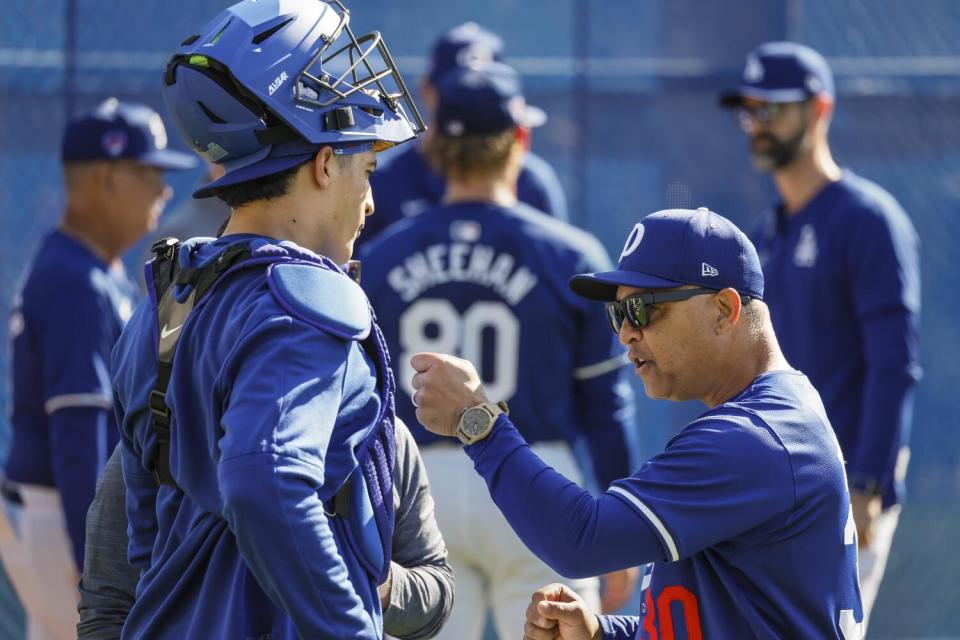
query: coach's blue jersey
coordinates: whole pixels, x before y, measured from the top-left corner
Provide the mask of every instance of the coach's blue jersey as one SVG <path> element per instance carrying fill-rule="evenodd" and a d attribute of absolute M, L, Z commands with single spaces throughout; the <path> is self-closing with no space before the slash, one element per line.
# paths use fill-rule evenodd
<path fill-rule="evenodd" d="M 639 637 L 649 640 L 656 638 L 856 638 L 857 623 L 862 619 L 857 572 L 857 542 L 840 450 L 816 391 L 799 371 L 763 374 L 739 395 L 704 414 L 671 440 L 664 452 L 647 462 L 634 476 L 614 484 L 610 492 L 623 500 L 653 528 L 662 546 L 662 561 L 655 564 L 644 597 L 643 624 Z"/>
<path fill-rule="evenodd" d="M 454 354 L 475 363 L 491 400 L 505 400 L 529 441 L 571 441 L 584 433 L 601 487 L 628 472 L 628 451 L 624 441 L 624 428 L 629 424 L 631 399 L 623 350 L 607 325 L 601 304 L 578 298 L 566 286 L 572 274 L 610 269 L 610 261 L 599 242 L 591 235 L 521 204 L 509 208 L 487 203 L 462 203 L 431 210 L 393 226 L 365 248 L 362 254 L 363 274 L 361 283 L 371 300 L 390 349 L 398 384 L 397 414 L 409 425 L 420 445 L 440 439 L 417 423 L 412 399 L 410 356 L 422 350 Z"/>
<path fill-rule="evenodd" d="M 753 238 L 762 261 L 765 281 L 765 297 L 780 345 L 791 365 L 805 373 L 820 393 L 846 459 L 852 489 L 875 485 L 884 491 L 886 505 L 897 501 L 895 472 L 898 450 L 907 443 L 910 426 L 912 387 L 920 375 L 917 338 L 920 304 L 919 244 L 915 230 L 896 200 L 876 185 L 845 170 L 842 180 L 827 185 L 797 214 L 774 213 Z"/>
<path fill-rule="evenodd" d="M 113 413 L 109 370 L 110 352 L 133 308 L 136 289 L 118 262 L 110 266 L 77 240 L 56 229 L 46 236 L 23 281 L 11 316 L 12 364 L 12 413 L 13 438 L 5 473 L 13 481 L 55 487 L 60 491 L 77 560 L 82 559 L 85 515 L 94 494 L 96 478 L 119 438 Z"/>
<path fill-rule="evenodd" d="M 677 639 L 825 638 L 852 640 L 860 638 L 861 605 L 857 575 L 857 540 L 840 450 L 817 393 L 803 375 L 793 370 L 763 373 L 735 397 L 703 414 L 670 440 L 666 448 L 629 477 L 616 482 L 597 499 L 544 465 L 519 437 L 508 418 L 501 418 L 489 437 L 466 448 L 478 472 L 487 480 L 493 499 L 526 545 L 560 573 L 573 579 L 653 562 L 652 574 L 645 579 L 641 617 L 602 619 L 606 638 L 654 640 Z"/>
<path fill-rule="evenodd" d="M 419 214 L 440 204 L 446 189 L 446 181 L 432 170 L 418 145 L 407 145 L 373 174 L 371 184 L 375 205 L 375 213 L 367 219 L 357 249 L 373 239 L 377 234 L 396 221 Z M 532 153 L 526 153 L 517 184 L 517 195 L 519 200 L 538 210 L 562 220 L 568 220 L 566 196 L 555 172 L 545 160 Z"/>
<path fill-rule="evenodd" d="M 327 517 L 325 507 L 357 467 L 357 448 L 377 422 L 380 407 L 375 366 L 358 342 L 337 337 L 300 307 L 282 301 L 262 264 L 224 275 L 180 327 L 159 327 L 150 303 L 140 304 L 113 352 L 113 378 L 123 440 L 122 459 L 127 495 L 131 564 L 142 571 L 136 600 L 123 629 L 123 638 L 199 638 L 210 639 L 379 638 L 383 632 L 376 578 L 362 566 L 359 548 L 346 539 L 342 516 Z M 181 331 L 166 398 L 172 413 L 170 469 L 179 488 L 158 487 L 150 473 L 156 442 L 147 403 L 157 377 L 157 332 Z M 185 267 L 212 260 L 230 243 L 249 239 L 275 252 L 288 251 L 308 263 L 312 254 L 290 243 L 236 234 L 201 245 Z"/>

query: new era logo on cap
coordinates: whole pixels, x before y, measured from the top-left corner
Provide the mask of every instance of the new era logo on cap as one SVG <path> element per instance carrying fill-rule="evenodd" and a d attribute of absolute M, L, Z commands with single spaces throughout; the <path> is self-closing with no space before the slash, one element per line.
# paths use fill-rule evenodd
<path fill-rule="evenodd" d="M 705 263 L 701 263 L 701 275 L 707 277 L 717 277 L 719 274 L 718 270 L 712 266 L 704 262 Z"/>

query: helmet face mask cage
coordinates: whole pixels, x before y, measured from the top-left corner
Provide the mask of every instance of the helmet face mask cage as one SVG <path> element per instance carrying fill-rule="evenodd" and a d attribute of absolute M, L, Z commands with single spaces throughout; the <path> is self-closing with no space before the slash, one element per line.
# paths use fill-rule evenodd
<path fill-rule="evenodd" d="M 176 126 L 199 154 L 226 167 L 228 173 L 268 158 L 302 153 L 323 144 L 336 146 L 370 143 L 378 151 L 409 140 L 425 130 L 422 118 L 379 31 L 356 37 L 349 25 L 350 13 L 341 0 L 244 0 L 222 12 L 204 27 L 203 31 L 186 39 L 168 63 L 163 85 L 164 96 Z"/>
<path fill-rule="evenodd" d="M 340 0 L 328 0 L 340 9 L 341 23 L 327 43 L 335 43 L 344 30 L 349 38 L 347 43 L 329 55 L 324 55 L 330 45 L 322 48 L 313 56 L 298 77 L 295 86 L 295 99 L 303 104 L 321 108 L 326 108 L 360 91 L 379 98 L 393 110 L 404 115 L 416 134 L 422 133 L 425 129 L 424 123 L 381 34 L 375 31 L 356 37 L 349 25 L 350 13 Z M 334 94 L 326 100 L 321 100 L 317 90 Z M 319 74 L 311 73 L 316 66 Z"/>

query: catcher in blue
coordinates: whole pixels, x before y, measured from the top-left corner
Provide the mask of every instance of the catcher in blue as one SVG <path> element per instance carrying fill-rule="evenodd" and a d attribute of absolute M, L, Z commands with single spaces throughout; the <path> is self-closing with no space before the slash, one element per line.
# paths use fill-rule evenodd
<path fill-rule="evenodd" d="M 372 206 L 369 183 L 378 150 L 413 139 L 423 126 L 379 33 L 355 37 L 344 5 L 313 0 L 245 0 L 227 9 L 183 42 L 168 64 L 161 83 L 165 101 L 184 139 L 207 160 L 225 165 L 225 175 L 195 192 L 196 197 L 218 196 L 234 210 L 221 238 L 159 242 L 145 273 L 151 300 L 138 307 L 113 352 L 113 383 L 123 445 L 122 462 L 129 523 L 129 560 L 141 573 L 135 601 L 123 628 L 123 638 L 368 638 L 382 638 L 382 602 L 389 602 L 395 448 L 393 426 L 393 384 L 384 343 L 362 289 L 341 269 Z"/>
<path fill-rule="evenodd" d="M 505 411 L 490 401 L 471 363 L 447 355 L 419 354 L 413 357 L 415 401 L 419 421 L 438 435 L 458 437 L 501 511 L 527 546 L 564 576 L 576 577 L 652 562 L 639 617 L 598 616 L 569 588 L 553 584 L 535 592 L 527 612 L 525 638 L 686 639 L 715 638 L 860 638 L 862 615 L 856 564 L 856 535 L 840 450 L 819 397 L 805 376 L 791 367 L 780 352 L 764 302 L 764 282 L 757 254 L 746 236 L 725 218 L 704 209 L 659 211 L 644 218 L 629 235 L 616 270 L 575 276 L 569 285 L 580 297 L 607 301 L 607 317 L 652 399 L 702 400 L 709 409 L 672 438 L 663 451 L 595 498 L 542 461 L 530 448 Z"/>
<path fill-rule="evenodd" d="M 432 167 L 425 154 L 423 144 L 407 146 L 388 159 L 372 179 L 376 213 L 365 228 L 357 247 L 364 245 L 391 224 L 433 208 L 441 203 L 446 187 L 445 179 Z M 499 36 L 470 21 L 445 31 L 432 46 L 429 67 L 419 86 L 419 94 L 427 112 L 432 118 L 437 106 L 439 84 L 446 74 L 458 69 L 479 68 L 490 62 L 503 62 L 503 41 Z M 522 166 L 517 178 L 517 198 L 532 207 L 562 220 L 568 220 L 566 195 L 554 170 L 545 160 L 531 152 L 524 155 Z M 532 128 L 546 124 L 546 112 L 528 105 L 525 127 Z M 433 128 L 423 136 L 429 138 Z"/>
<path fill-rule="evenodd" d="M 457 69 L 440 81 L 435 132 L 424 145 L 424 152 L 449 185 L 442 205 L 394 225 L 362 250 L 363 284 L 379 317 L 401 381 L 396 410 L 417 438 L 431 481 L 438 522 L 448 546 L 458 589 L 453 611 L 440 637 L 467 640 L 481 637 L 489 607 L 501 637 L 510 637 L 521 624 L 529 591 L 561 577 L 524 548 L 487 496 L 482 480 L 463 472 L 459 450 L 415 423 L 410 355 L 425 350 L 455 352 L 479 364 L 490 393 L 510 402 L 526 437 L 537 453 L 574 478 L 586 479 L 573 454 L 572 443 L 582 436 L 589 446 L 595 479 L 600 489 L 629 472 L 629 454 L 624 431 L 630 425 L 632 401 L 623 351 L 604 327 L 601 305 L 578 298 L 566 290 L 565 281 L 579 271 L 609 269 L 610 260 L 596 238 L 517 201 L 516 180 L 525 150 L 525 109 L 518 74 L 511 68 L 495 61 L 480 69 Z M 629 597 L 635 570 L 606 578 L 608 608 Z M 575 584 L 594 605 L 599 605 L 598 581 L 591 574 Z"/>
<path fill-rule="evenodd" d="M 764 217 L 753 236 L 771 292 L 768 300 L 773 326 L 791 363 L 806 373 L 820 394 L 847 460 L 851 495 L 858 532 L 860 581 L 867 623 L 881 583 L 901 509 L 907 465 L 915 386 L 921 375 L 918 336 L 921 297 L 919 238 L 909 218 L 896 199 L 876 184 L 835 163 L 826 139 L 836 100 L 832 73 L 825 59 L 811 48 L 786 41 L 762 44 L 748 55 L 741 86 L 721 96 L 721 104 L 736 111 L 757 169 L 771 173 L 781 199 Z M 805 312 L 814 304 L 826 312 L 810 315 Z"/>
<path fill-rule="evenodd" d="M 168 149 L 166 132 L 159 114 L 148 107 L 111 98 L 69 122 L 62 136 L 61 156 L 66 189 L 66 208 L 58 227 L 47 234 L 24 277 L 11 319 L 12 372 L 12 444 L 3 482 L 3 500 L 0 506 L 0 556 L 26 612 L 28 636 L 33 640 L 75 638 L 78 571 L 83 567 L 85 518 L 94 495 L 96 481 L 119 437 L 113 413 L 109 366 L 111 350 L 133 310 L 138 291 L 121 263 L 120 255 L 153 228 L 171 193 L 163 171 L 188 169 L 196 164 L 194 156 Z"/>

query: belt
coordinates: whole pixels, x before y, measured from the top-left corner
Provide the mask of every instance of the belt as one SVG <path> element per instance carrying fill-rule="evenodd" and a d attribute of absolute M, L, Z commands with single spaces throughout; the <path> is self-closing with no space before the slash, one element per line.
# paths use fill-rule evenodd
<path fill-rule="evenodd" d="M 18 505 L 23 505 L 23 501 L 17 485 L 8 479 L 3 479 L 0 485 L 0 494 L 5 500 Z"/>

